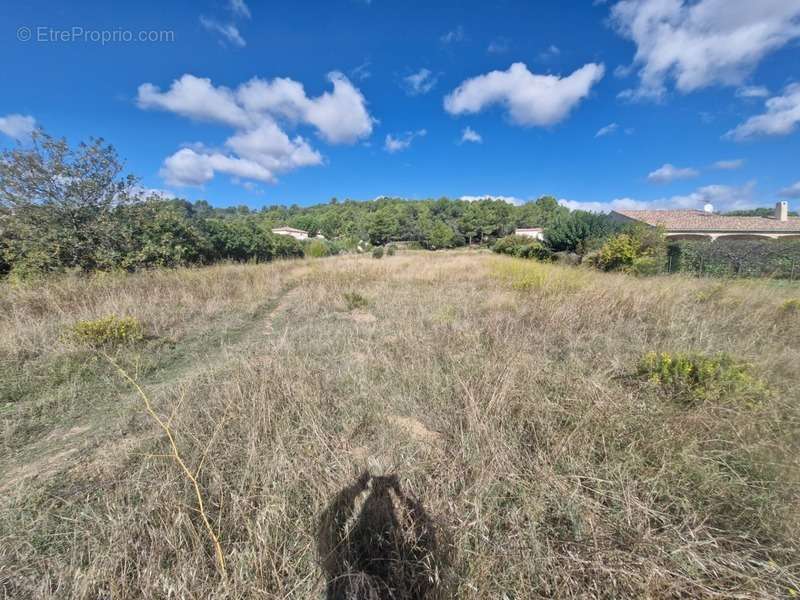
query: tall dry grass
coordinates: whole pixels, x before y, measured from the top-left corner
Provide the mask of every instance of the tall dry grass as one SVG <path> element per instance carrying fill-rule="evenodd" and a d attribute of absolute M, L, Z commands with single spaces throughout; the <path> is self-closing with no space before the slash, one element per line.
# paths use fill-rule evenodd
<path fill-rule="evenodd" d="M 366 521 L 341 525 L 353 535 L 394 511 L 412 522 L 424 513 L 428 529 L 407 539 L 405 582 L 426 580 L 431 585 L 393 590 L 394 597 L 521 598 L 757 598 L 790 596 L 800 586 L 798 356 L 800 317 L 785 302 L 800 296 L 800 287 L 769 282 L 725 282 L 674 277 L 634 279 L 469 252 L 403 254 L 380 260 L 350 257 L 263 266 L 228 266 L 91 280 L 65 279 L 29 288 L 0 290 L 0 353 L 5 371 L 33 371 L 41 383 L 3 411 L 8 457 L 0 462 L 6 483 L 0 516 L 0 588 L 14 598 L 312 598 L 334 593 L 321 551 L 321 522 L 352 489 L 354 513 L 371 511 Z M 226 556 L 227 576 L 221 575 L 190 484 L 170 458 L 168 443 L 144 413 L 140 399 L 103 363 L 53 379 L 47 366 L 92 354 L 65 341 L 62 333 L 73 321 L 112 313 L 136 316 L 152 338 L 141 345 L 117 350 L 116 360 L 132 370 L 174 432 L 180 452 L 198 479 L 208 515 Z M 759 405 L 722 401 L 687 406 L 633 376 L 642 354 L 651 351 L 726 353 L 749 363 L 771 392 Z M 371 542 L 367 534 L 336 566 L 354 567 Z M 373 501 L 357 493 L 364 470 L 372 474 Z M 70 404 L 60 421 L 32 409 L 34 405 L 57 411 Z"/>

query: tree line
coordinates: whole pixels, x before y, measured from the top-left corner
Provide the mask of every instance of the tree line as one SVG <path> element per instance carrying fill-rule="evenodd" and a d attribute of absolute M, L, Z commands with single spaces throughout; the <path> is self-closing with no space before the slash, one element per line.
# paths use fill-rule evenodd
<path fill-rule="evenodd" d="M 0 274 L 11 274 L 20 278 L 72 269 L 84 271 L 196 265 L 223 261 L 264 261 L 305 255 L 312 243 L 314 255 L 407 241 L 430 250 L 493 242 L 520 227 L 547 227 L 569 219 L 571 213 L 550 196 L 517 207 L 502 200 L 467 201 L 445 198 L 408 201 L 398 198 L 380 198 L 372 201 L 336 200 L 313 206 L 269 206 L 255 211 L 245 207 L 216 208 L 203 200 L 192 203 L 181 199 L 168 199 L 142 192 L 135 176 L 123 174 L 124 165 L 113 146 L 95 137 L 75 147 L 40 130 L 35 132 L 29 145 L 6 149 L 0 158 Z M 270 233 L 273 228 L 284 225 L 299 228 L 321 238 L 305 244 L 291 238 Z"/>

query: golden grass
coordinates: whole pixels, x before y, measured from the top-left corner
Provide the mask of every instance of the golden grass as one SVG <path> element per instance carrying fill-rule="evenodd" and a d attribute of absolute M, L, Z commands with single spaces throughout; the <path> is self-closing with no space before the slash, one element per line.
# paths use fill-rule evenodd
<path fill-rule="evenodd" d="M 331 562 L 321 526 L 348 490 L 360 488 L 365 468 L 375 477 L 353 502 L 374 529 L 381 506 L 397 513 L 399 523 L 431 522 L 401 540 L 403 589 L 394 589 L 395 598 L 780 598 L 799 591 L 800 452 L 797 356 L 800 344 L 800 318 L 784 306 L 800 295 L 798 285 L 663 277 L 640 279 L 462 251 L 434 253 L 408 252 L 380 260 L 358 257 L 56 280 L 22 288 L 0 287 L 0 364 L 15 384 L 4 385 L 2 480 L 12 482 L 0 503 L 0 588 L 14 598 L 311 598 L 336 597 L 330 573 L 357 567 L 358 552 Z M 642 356 L 649 352 L 727 353 L 751 366 L 771 391 L 756 407 L 724 402 L 684 406 L 633 377 Z M 63 340 L 63 331 L 76 322 L 113 314 L 131 316 L 143 324 L 147 340 L 118 350 L 113 359 L 132 373 L 174 435 L 175 447 L 196 479 L 210 527 L 219 537 L 228 576 L 221 577 L 193 486 L 177 468 L 169 443 L 141 410 L 141 402 L 108 366 Z M 347 520 L 346 535 L 357 536 L 359 525 Z M 369 585 L 366 579 L 350 579 L 348 585 Z"/>

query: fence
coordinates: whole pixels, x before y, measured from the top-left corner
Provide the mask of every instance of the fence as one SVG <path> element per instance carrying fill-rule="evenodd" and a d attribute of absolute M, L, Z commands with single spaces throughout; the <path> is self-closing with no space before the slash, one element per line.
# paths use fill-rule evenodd
<path fill-rule="evenodd" d="M 800 279 L 800 240 L 727 240 L 723 238 L 715 241 L 686 241 L 672 242 L 668 247 L 665 269 L 669 273 L 686 273 L 701 276 L 740 277 L 768 277 L 792 280 Z"/>

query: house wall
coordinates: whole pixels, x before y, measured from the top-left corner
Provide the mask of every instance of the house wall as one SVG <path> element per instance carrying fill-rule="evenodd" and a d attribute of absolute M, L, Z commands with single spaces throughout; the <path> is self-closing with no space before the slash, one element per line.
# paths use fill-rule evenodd
<path fill-rule="evenodd" d="M 291 237 L 298 240 L 303 240 L 308 239 L 308 234 L 304 232 L 303 233 L 286 231 L 278 230 L 272 230 L 272 233 L 276 235 L 283 235 Z"/>

